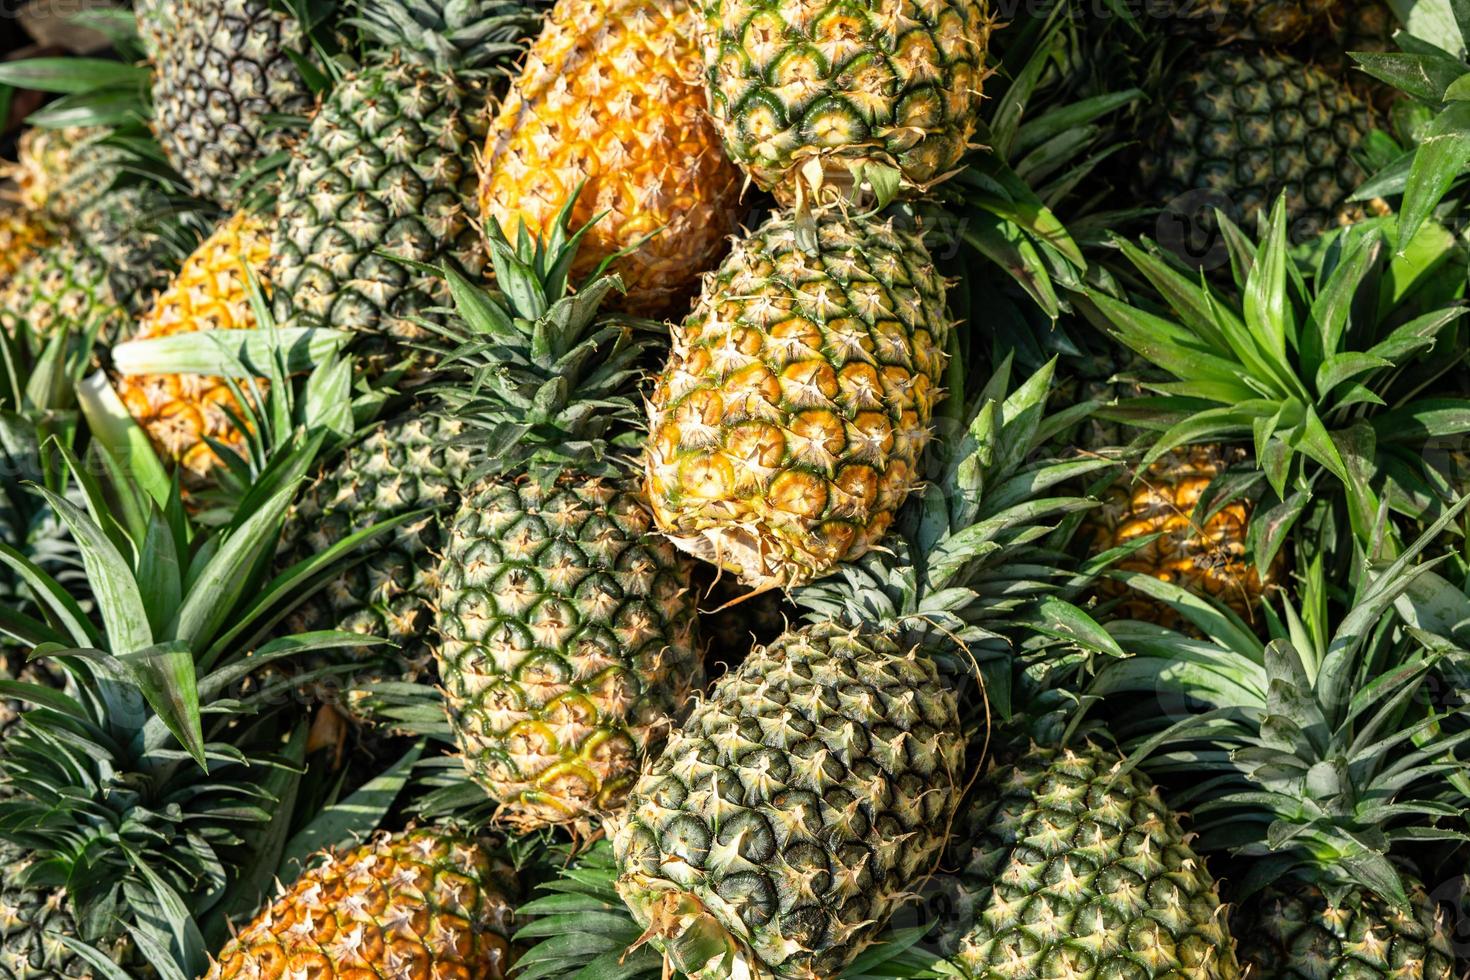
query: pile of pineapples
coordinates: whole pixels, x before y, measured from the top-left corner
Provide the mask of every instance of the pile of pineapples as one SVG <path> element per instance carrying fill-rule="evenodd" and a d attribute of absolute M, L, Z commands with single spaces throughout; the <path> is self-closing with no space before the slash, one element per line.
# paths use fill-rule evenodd
<path fill-rule="evenodd" d="M 1003 9 L 990 0 L 140 0 L 78 16 L 113 40 L 107 55 L 0 62 L 0 83 L 55 93 L 25 124 L 0 180 L 0 980 L 520 980 L 928 978 L 1434 978 L 1470 976 L 1470 496 L 1470 198 L 1470 12 L 1453 0 L 1157 0 L 1140 5 L 1051 0 Z"/>

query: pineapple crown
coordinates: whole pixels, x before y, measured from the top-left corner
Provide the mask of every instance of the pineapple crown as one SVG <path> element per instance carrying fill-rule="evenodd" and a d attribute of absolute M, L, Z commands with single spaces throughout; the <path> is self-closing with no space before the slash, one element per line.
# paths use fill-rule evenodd
<path fill-rule="evenodd" d="M 1193 811 L 1201 850 L 1221 850 L 1252 859 L 1239 887 L 1245 897 L 1289 874 L 1338 894 L 1359 885 L 1406 909 L 1409 903 L 1396 849 L 1409 841 L 1470 839 L 1454 827 L 1464 812 L 1449 792 L 1463 765 L 1457 758 L 1470 733 L 1459 719 L 1464 707 L 1427 705 L 1418 695 L 1447 668 L 1441 645 L 1415 620 L 1448 608 L 1431 571 L 1438 561 L 1415 563 L 1428 544 L 1464 509 L 1466 497 L 1393 562 L 1370 567 L 1333 627 L 1321 558 L 1304 568 L 1301 608 L 1266 609 L 1270 637 L 1264 643 L 1233 615 L 1162 581 L 1150 583 L 1156 596 L 1177 606 L 1203 636 L 1197 639 L 1137 621 L 1109 623 L 1107 643 L 1093 648 L 1105 661 L 1087 695 L 1163 698 L 1164 712 L 1140 701 L 1140 710 L 1121 714 L 1116 733 L 1132 745 L 1128 768 L 1141 765 L 1166 786 L 1177 776 L 1186 788 L 1174 802 Z M 1470 612 L 1470 600 L 1456 592 L 1458 607 Z"/>
<path fill-rule="evenodd" d="M 809 618 L 900 629 L 911 641 L 940 652 L 961 646 L 969 652 L 951 667 L 961 674 L 973 671 L 970 659 L 997 664 L 998 672 L 985 678 L 993 696 L 1008 689 L 1010 631 L 1027 620 L 1045 598 L 1078 590 L 1082 579 L 1069 570 L 1064 546 L 1081 513 L 1096 504 L 1063 489 L 1115 463 L 1099 458 L 1061 460 L 1036 453 L 1093 408 L 1086 404 L 1047 414 L 1055 361 L 1011 389 L 1011 359 L 1004 360 L 973 401 L 965 402 L 959 357 L 950 359 L 950 390 L 926 464 L 930 483 L 903 508 L 883 548 L 840 567 L 838 574 L 798 590 L 793 598 L 812 612 Z"/>
<path fill-rule="evenodd" d="M 1160 433 L 1141 461 L 1145 468 L 1174 447 L 1199 442 L 1248 443 L 1260 474 L 1280 502 L 1257 509 L 1249 535 L 1257 568 L 1270 568 L 1285 539 L 1316 496 L 1342 501 L 1353 539 L 1368 547 L 1382 501 L 1422 522 L 1443 495 L 1435 492 L 1439 477 L 1424 460 L 1426 443 L 1470 433 L 1470 401 L 1422 396 L 1467 355 L 1432 358 L 1466 310 L 1457 297 L 1465 276 L 1443 276 L 1445 265 L 1465 261 L 1453 235 L 1438 224 L 1424 225 L 1414 240 L 1388 247 L 1393 227 L 1380 219 L 1337 231 L 1294 260 L 1288 249 L 1285 196 L 1276 202 L 1260 245 L 1254 245 L 1223 214 L 1218 217 L 1235 265 L 1238 293 L 1229 296 L 1202 280 L 1194 283 L 1153 244 L 1115 243 L 1168 307 L 1162 314 L 1089 287 L 1078 304 L 1097 326 L 1169 376 L 1140 382 L 1155 395 L 1125 401 L 1099 415 Z"/>
<path fill-rule="evenodd" d="M 601 314 L 599 308 L 610 292 L 622 289 L 621 279 L 604 271 L 614 256 L 604 261 L 577 287 L 569 279 L 580 241 L 601 215 L 574 231 L 569 228 L 575 192 L 558 214 L 546 236 L 532 236 L 523 223 L 512 245 L 497 221 L 490 222 L 487 237 L 498 293 L 482 290 L 451 269 L 445 269 L 456 313 L 446 325 L 422 323 L 454 344 L 441 350 L 440 376 L 448 379 L 431 387 L 446 416 L 469 424 L 466 444 L 477 454 L 473 478 L 529 467 L 548 479 L 569 468 L 588 474 L 620 472 L 638 444 L 636 388 L 643 375 L 638 363 L 662 330 L 654 322 Z"/>
<path fill-rule="evenodd" d="M 345 22 L 356 28 L 364 39 L 373 43 L 380 56 L 399 56 L 431 65 L 436 69 L 464 74 L 488 70 L 499 62 L 506 62 L 521 51 L 518 41 L 539 19 L 534 10 L 517 0 L 359 0 L 355 15 Z"/>

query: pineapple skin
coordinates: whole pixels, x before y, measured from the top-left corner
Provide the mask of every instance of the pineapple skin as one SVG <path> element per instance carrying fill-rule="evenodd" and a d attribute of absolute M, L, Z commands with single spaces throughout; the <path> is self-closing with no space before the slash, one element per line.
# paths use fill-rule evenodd
<path fill-rule="evenodd" d="M 514 959 L 509 938 L 519 887 L 509 866 L 493 858 L 478 841 L 442 830 L 426 829 L 380 837 L 354 850 L 332 855 L 307 872 L 223 948 L 205 980 L 266 980 L 309 975 L 320 980 L 369 976 L 477 980 L 504 980 Z"/>
<path fill-rule="evenodd" d="M 731 955 L 755 976 L 834 977 L 868 945 L 922 877 L 931 871 L 943 848 L 964 782 L 964 740 L 955 699 L 931 662 L 882 635 L 823 623 L 788 632 L 718 682 L 640 777 L 612 839 L 620 871 L 617 889 L 654 946 L 694 980 L 732 975 L 713 958 Z"/>
<path fill-rule="evenodd" d="M 444 281 L 374 254 L 376 249 L 436 267 L 449 259 L 473 281 L 485 268 L 484 250 L 476 228 L 476 177 L 472 151 L 485 137 L 487 124 L 483 91 L 449 73 L 396 60 L 367 67 L 339 82 L 316 115 L 284 178 L 271 250 L 275 318 L 284 325 L 340 328 L 367 335 L 359 351 L 369 358 L 390 353 L 394 342 L 420 339 L 425 333 L 412 319 L 450 302 Z"/>
<path fill-rule="evenodd" d="M 54 241 L 54 233 L 51 225 L 34 212 L 15 208 L 0 209 L 0 290 L 6 286 L 24 262 Z"/>
<path fill-rule="evenodd" d="M 1348 4 L 1342 0 L 1162 0 L 1160 13 L 1172 12 L 1178 15 L 1182 26 L 1193 26 L 1207 30 L 1219 40 L 1230 42 L 1246 40 L 1275 45 L 1289 45 L 1329 32 L 1343 14 Z"/>
<path fill-rule="evenodd" d="M 165 285 L 175 260 L 170 244 L 158 228 L 174 206 L 160 184 L 131 172 L 136 163 L 128 149 L 106 142 L 110 134 L 104 129 L 74 127 L 51 131 L 31 128 L 21 138 L 18 162 L 4 169 L 17 185 L 16 200 L 39 220 L 63 229 L 102 259 L 114 295 L 136 315 L 153 294 Z"/>
<path fill-rule="evenodd" d="M 573 279 L 584 279 L 607 257 L 638 244 L 637 250 L 613 263 L 628 292 L 618 304 L 629 313 L 652 316 L 671 312 L 697 289 L 699 275 L 717 263 L 736 224 L 741 173 L 724 156 L 717 131 L 706 115 L 696 12 L 678 0 L 558 0 L 491 125 L 480 172 L 479 207 L 487 222 L 497 220 L 513 242 L 522 221 L 533 236 L 548 232 L 565 202 L 584 184 L 571 215 L 571 227 L 580 227 L 595 215 L 607 212 L 584 236 L 573 267 Z"/>
<path fill-rule="evenodd" d="M 127 323 L 126 311 L 115 301 L 106 263 L 97 252 L 73 237 L 62 240 L 24 259 L 0 295 L 0 328 L 13 337 L 24 325 L 33 336 L 43 341 L 59 333 L 79 333 L 96 326 L 101 337 L 112 339 Z"/>
<path fill-rule="evenodd" d="M 1225 472 L 1237 457 L 1220 445 L 1197 445 L 1171 450 L 1132 480 L 1119 481 L 1103 492 L 1101 505 L 1089 512 L 1079 534 L 1090 541 L 1093 554 L 1125 545 L 1138 538 L 1158 533 L 1158 539 L 1112 566 L 1120 571 L 1144 573 L 1223 603 L 1247 622 L 1254 621 L 1261 602 L 1274 577 L 1257 572 L 1246 544 L 1254 504 L 1246 499 L 1235 498 L 1199 523 L 1192 515 L 1211 482 Z M 1122 598 L 1115 617 L 1156 623 L 1170 629 L 1187 631 L 1193 627 L 1174 608 L 1146 597 L 1111 579 L 1101 579 L 1098 588 L 1104 598 Z"/>
<path fill-rule="evenodd" d="M 1073 749 L 1032 748 L 1009 765 L 992 765 L 962 817 L 946 865 L 958 869 L 960 921 L 972 924 L 941 937 L 941 944 L 971 978 L 991 980 L 1044 977 L 1097 978 L 1131 977 L 1152 980 L 1236 980 L 1241 974 L 1215 882 L 1153 784 L 1138 770 L 1120 775 L 1121 760 L 1090 744 Z"/>
<path fill-rule="evenodd" d="M 100 199 L 109 189 L 118 175 L 124 156 L 119 149 L 106 143 L 106 131 L 98 128 L 70 127 L 53 130 L 32 127 L 20 137 L 17 163 L 6 168 L 18 187 L 17 197 L 22 206 L 59 222 L 72 222 L 87 205 Z"/>
<path fill-rule="evenodd" d="M 853 188 L 852 167 L 878 166 L 898 170 L 907 193 L 921 193 L 955 170 L 976 129 L 992 20 L 985 0 L 942 0 L 933 4 L 906 0 L 886 5 L 869 0 L 847 5 L 779 0 L 712 0 L 704 5 L 703 42 L 710 110 L 721 129 L 728 153 L 762 189 L 770 190 L 785 207 L 791 205 L 814 182 L 804 168 L 816 164 L 823 186 L 845 194 Z"/>
<path fill-rule="evenodd" d="M 894 226 L 829 210 L 815 214 L 817 247 L 810 255 L 799 245 L 797 219 L 778 215 L 742 241 L 707 280 L 694 311 L 673 334 L 672 353 L 651 397 L 645 486 L 659 526 L 682 549 L 734 572 L 747 584 L 791 586 L 806 582 L 877 545 L 918 478 L 916 464 L 928 440 L 933 409 L 938 400 L 951 322 L 944 305 L 945 287 L 920 239 Z"/>
<path fill-rule="evenodd" d="M 165 235 L 159 230 L 160 216 L 171 207 L 166 194 L 156 185 L 139 184 L 113 189 L 80 211 L 75 222 L 76 233 L 96 250 L 106 264 L 114 293 L 133 315 L 141 314 L 156 293 L 165 287 L 178 265 L 178 258 Z"/>
<path fill-rule="evenodd" d="M 1240 904 L 1233 917 L 1233 928 L 1240 941 L 1240 958 L 1260 980 L 1355 980 L 1379 977 L 1406 980 L 1448 980 L 1454 973 L 1454 954 L 1447 926 L 1417 882 L 1408 890 L 1414 913 L 1406 915 L 1362 889 L 1353 888 L 1333 901 L 1315 886 L 1285 879 Z"/>
<path fill-rule="evenodd" d="M 58 940 L 58 936 L 76 937 L 76 924 L 63 905 L 64 895 L 60 890 L 47 893 L 24 888 L 18 883 L 28 864 L 26 852 L 18 846 L 0 842 L 0 980 L 83 980 L 94 975 L 83 959 L 70 951 Z"/>
<path fill-rule="evenodd" d="M 1191 192 L 1208 191 L 1223 195 L 1225 211 L 1242 227 L 1251 228 L 1279 194 L 1285 191 L 1294 235 L 1307 236 L 1367 217 L 1368 209 L 1347 199 L 1367 175 L 1353 157 L 1373 127 L 1370 108 L 1358 95 L 1323 69 L 1297 61 L 1286 54 L 1262 50 L 1222 49 L 1205 53 L 1174 85 L 1150 150 L 1138 160 L 1143 183 L 1153 201 L 1167 202 Z"/>
<path fill-rule="evenodd" d="M 138 322 L 135 339 L 150 339 L 205 330 L 254 329 L 257 325 L 248 297 L 246 269 L 262 277 L 269 256 L 270 234 L 261 219 L 242 211 L 223 223 L 184 263 L 179 273 Z M 213 439 L 244 453 L 245 439 L 227 413 L 242 409 L 223 378 L 184 374 L 118 376 L 114 382 L 119 396 L 159 453 L 197 477 L 205 477 L 221 460 L 205 438 Z M 254 384 L 264 386 L 264 378 Z"/>
<path fill-rule="evenodd" d="M 468 772 L 500 805 L 496 818 L 522 832 L 557 824 L 581 825 L 621 807 L 649 748 L 660 742 L 704 679 L 697 637 L 697 596 L 691 585 L 692 563 L 654 532 L 648 508 L 623 480 L 565 473 L 548 486 L 529 476 L 484 481 L 469 494 L 453 519 L 438 576 L 438 667 L 447 695 L 451 726 Z"/>
<path fill-rule="evenodd" d="M 289 148 L 289 130 L 268 124 L 268 115 L 304 115 L 313 106 L 314 96 L 287 52 L 304 48 L 303 35 L 295 19 L 256 0 L 160 0 L 139 10 L 140 31 L 149 49 L 154 71 L 152 95 L 155 112 L 151 127 L 166 157 L 199 195 L 229 209 L 240 203 L 235 181 L 266 156 Z"/>
<path fill-rule="evenodd" d="M 287 521 L 279 554 L 286 564 L 317 554 L 351 534 L 379 522 L 425 508 L 443 509 L 454 504 L 471 468 L 468 450 L 456 444 L 462 430 L 461 424 L 414 413 L 380 424 L 323 470 L 301 496 Z M 327 587 L 292 614 L 288 624 L 292 633 L 337 628 L 386 638 L 399 647 L 394 653 L 405 677 L 411 679 L 428 670 L 433 657 L 428 635 L 432 622 L 431 606 L 438 594 L 438 554 L 444 543 L 440 513 L 431 513 L 397 528 L 378 542 L 364 561 L 345 568 Z"/>

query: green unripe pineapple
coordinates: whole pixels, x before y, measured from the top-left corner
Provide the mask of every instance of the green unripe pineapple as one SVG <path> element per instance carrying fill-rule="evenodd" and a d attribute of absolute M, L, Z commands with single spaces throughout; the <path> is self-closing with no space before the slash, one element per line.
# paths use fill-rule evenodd
<path fill-rule="evenodd" d="M 822 623 L 787 632 L 720 681 L 684 722 L 634 788 L 627 818 L 618 826 L 613 845 L 622 870 L 618 890 L 652 941 L 680 971 L 699 979 L 729 976 L 742 965 L 756 976 L 834 976 L 867 945 L 938 858 L 962 790 L 965 746 L 954 693 L 941 681 L 933 663 L 882 634 Z"/>
<path fill-rule="evenodd" d="M 1241 903 L 1232 920 L 1242 962 L 1258 980 L 1332 980 L 1352 978 L 1397 978 L 1401 980 L 1446 980 L 1453 975 L 1455 962 L 1446 927 L 1420 886 L 1412 885 L 1407 892 L 1413 907 L 1412 914 L 1398 910 L 1365 890 L 1352 888 L 1331 899 L 1319 888 L 1288 879 Z"/>
<path fill-rule="evenodd" d="M 947 940 L 956 961 L 975 979 L 1066 977 L 1081 980 L 1121 977 L 1179 980 L 1235 980 L 1240 974 L 1214 879 L 1150 781 L 1138 771 L 1122 773 L 1119 758 L 1089 744 L 1075 749 L 1032 748 L 1011 764 L 995 768 L 983 779 L 956 835 L 956 851 L 951 861 L 963 885 L 959 918 L 974 925 Z"/>
<path fill-rule="evenodd" d="M 499 819 L 526 827 L 585 820 L 590 813 L 612 811 L 622 804 L 648 748 L 659 741 L 703 678 L 696 640 L 696 595 L 691 586 L 691 562 L 653 531 L 652 516 L 629 480 L 568 474 L 547 487 L 529 477 L 487 480 L 466 498 L 453 521 L 439 574 L 440 664 L 456 738 L 472 776 L 501 801 Z"/>
<path fill-rule="evenodd" d="M 89 977 L 94 974 L 82 958 L 65 947 L 57 936 L 75 936 L 75 924 L 63 905 L 63 892 L 43 893 L 18 884 L 28 864 L 24 851 L 12 845 L 0 843 L 0 980 L 54 980 Z"/>
<path fill-rule="evenodd" d="M 436 631 L 440 640 L 437 659 L 456 740 L 469 774 L 500 804 L 496 818 L 523 831 L 563 823 L 582 829 L 620 807 L 646 753 L 656 746 L 702 680 L 692 563 L 657 533 L 633 473 L 640 359 L 663 332 L 653 324 L 601 314 L 598 306 L 621 282 L 605 273 L 575 284 L 568 277 L 584 231 L 568 227 L 574 197 L 542 237 L 518 228 L 514 246 L 494 221 L 487 236 L 499 294 L 487 295 L 451 272 L 457 314 L 444 329 L 453 342 L 436 371 L 441 416 L 465 423 L 464 445 L 473 450 L 472 482 L 455 513 L 437 574 Z"/>
<path fill-rule="evenodd" d="M 1162 206 L 1192 193 L 1208 192 L 1211 198 L 1201 202 L 1221 209 L 1249 231 L 1275 198 L 1285 191 L 1294 232 L 1309 234 L 1365 217 L 1365 206 L 1347 199 L 1368 175 L 1355 156 L 1373 126 L 1369 107 L 1360 97 L 1326 71 L 1277 52 L 1232 48 L 1210 51 L 1192 63 L 1171 88 L 1154 141 L 1139 161 L 1143 184 L 1152 200 Z"/>
<path fill-rule="evenodd" d="M 303 493 L 288 522 L 280 551 L 286 565 L 322 551 L 360 529 L 428 507 L 437 510 L 397 528 L 363 560 L 343 570 L 324 591 L 298 609 L 291 624 L 293 631 L 342 629 L 385 638 L 398 646 L 393 654 L 408 679 L 429 669 L 432 657 L 429 634 L 432 621 L 430 608 L 437 595 L 436 567 L 442 543 L 442 510 L 453 505 L 469 469 L 469 452 L 456 442 L 464 430 L 460 424 L 415 411 L 378 426 L 346 451 L 340 460 L 325 468 Z"/>
<path fill-rule="evenodd" d="M 95 250 L 73 238 L 63 240 L 33 255 L 24 262 L 0 292 L 0 328 L 12 337 L 24 328 L 40 342 L 60 332 L 79 332 L 96 327 L 99 336 L 110 337 L 122 329 L 126 322 L 126 313 L 116 300 L 106 263 Z"/>
<path fill-rule="evenodd" d="M 288 148 L 290 130 L 274 123 L 270 116 L 302 115 L 312 108 L 313 96 L 290 54 L 306 50 L 299 23 L 259 0 L 150 0 L 138 8 L 139 28 L 153 64 L 153 130 L 168 159 L 199 195 L 227 208 L 237 205 L 240 192 L 235 183 L 266 156 Z"/>
<path fill-rule="evenodd" d="M 484 270 L 484 250 L 475 224 L 478 179 L 473 157 L 487 131 L 486 92 L 477 78 L 489 64 L 519 48 L 498 42 L 514 36 L 520 20 L 499 3 L 394 0 L 361 7 L 356 24 L 374 46 L 370 61 L 336 85 L 313 120 L 284 176 L 272 249 L 275 315 L 283 322 L 356 331 L 372 338 L 362 349 L 365 354 L 384 353 L 425 334 L 414 321 L 448 300 L 442 280 L 375 253 L 383 250 L 401 258 L 437 266 L 447 260 L 474 279 Z"/>

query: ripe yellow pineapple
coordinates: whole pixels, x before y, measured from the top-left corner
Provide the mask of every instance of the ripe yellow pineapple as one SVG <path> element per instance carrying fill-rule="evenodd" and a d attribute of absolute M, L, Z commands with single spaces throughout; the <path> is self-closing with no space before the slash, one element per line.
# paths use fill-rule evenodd
<path fill-rule="evenodd" d="M 325 862 L 303 874 L 292 887 L 224 947 L 205 980 L 272 980 L 305 977 L 321 980 L 375 978 L 417 978 L 427 980 L 504 980 L 513 960 L 509 937 L 518 887 L 511 867 L 494 859 L 480 841 L 441 830 L 423 829 L 377 839 L 345 854 L 327 856 Z"/>
<path fill-rule="evenodd" d="M 706 5 L 704 49 L 712 114 L 721 126 L 727 150 L 763 189 L 770 189 L 784 205 L 793 202 L 805 183 L 845 191 L 868 178 L 871 167 L 897 172 L 903 190 L 921 191 L 954 172 L 976 129 L 992 20 L 986 0 L 863 0 L 844 4 L 791 0 L 713 0 Z"/>
<path fill-rule="evenodd" d="M 249 329 L 256 326 L 247 291 L 246 267 L 261 275 L 269 258 L 270 236 L 265 224 L 258 218 L 242 211 L 221 225 L 186 261 L 176 277 L 140 321 L 137 340 L 205 330 Z M 241 408 L 224 379 L 190 374 L 119 376 L 115 381 L 119 396 L 137 422 L 147 431 L 158 452 L 196 476 L 205 475 L 221 461 L 205 437 L 243 449 L 244 439 L 228 413 Z"/>
<path fill-rule="evenodd" d="M 18 189 L 18 201 L 26 208 L 59 220 L 71 220 L 109 190 L 117 176 L 119 162 L 125 155 L 121 150 L 106 143 L 108 132 L 100 128 L 69 127 L 55 130 L 32 128 L 21 135 L 16 163 L 5 165 L 5 175 L 13 179 Z"/>
<path fill-rule="evenodd" d="M 682 549 L 735 572 L 748 585 L 789 587 L 822 575 L 839 561 L 858 557 L 879 542 L 915 482 L 940 384 L 951 323 L 945 307 L 945 287 L 920 238 L 893 225 L 828 207 L 811 213 L 813 240 L 807 243 L 798 218 L 779 215 L 740 242 L 706 283 L 697 307 L 674 334 L 672 354 L 651 399 L 646 490 L 660 527 Z"/>
<path fill-rule="evenodd" d="M 1220 600 L 1249 623 L 1272 576 L 1263 582 L 1248 554 L 1246 540 L 1253 504 L 1243 499 L 1232 500 L 1201 521 L 1194 518 L 1194 510 L 1211 482 L 1240 458 L 1220 446 L 1200 445 L 1177 449 L 1162 457 L 1134 480 L 1119 482 L 1105 492 L 1102 506 L 1091 512 L 1081 534 L 1091 538 L 1093 552 L 1126 545 L 1142 536 L 1158 534 L 1159 538 L 1114 566 L 1121 571 L 1146 573 L 1199 595 Z M 1105 578 L 1102 590 L 1105 597 L 1124 597 L 1118 613 L 1121 617 L 1154 622 L 1174 630 L 1188 629 L 1188 623 L 1175 610 Z"/>
<path fill-rule="evenodd" d="M 700 274 L 715 264 L 735 227 L 741 175 L 721 151 L 719 135 L 705 114 L 696 13 L 684 0 L 558 0 L 494 121 L 485 146 L 480 187 L 480 211 L 513 235 L 524 221 L 532 235 L 549 232 L 564 202 L 585 182 L 572 214 L 572 227 L 580 227 L 601 211 L 608 214 L 587 231 L 572 278 L 582 279 L 607 257 L 658 233 L 613 266 L 628 288 L 624 309 L 646 315 L 664 314 L 694 291 Z"/>

